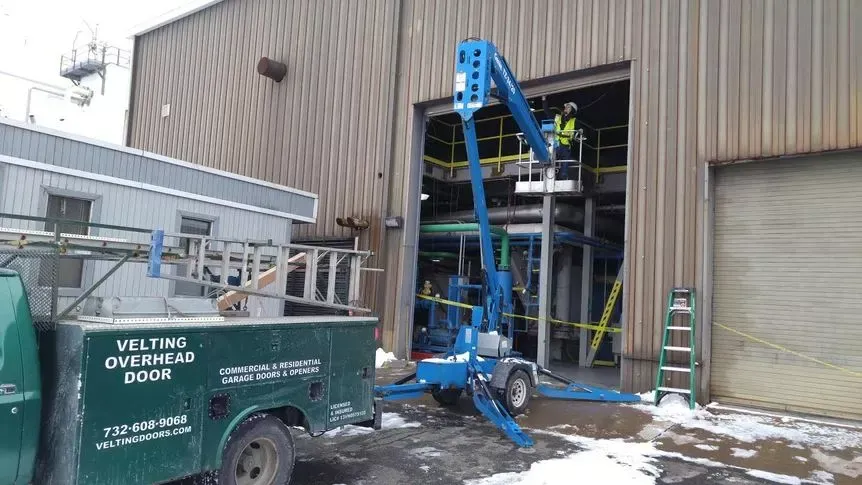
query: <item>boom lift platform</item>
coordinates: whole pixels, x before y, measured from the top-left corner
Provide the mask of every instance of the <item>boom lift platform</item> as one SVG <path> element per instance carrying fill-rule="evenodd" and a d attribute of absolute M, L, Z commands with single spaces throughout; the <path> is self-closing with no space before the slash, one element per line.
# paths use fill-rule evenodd
<path fill-rule="evenodd" d="M 470 323 L 460 326 L 455 341 L 441 358 L 424 359 L 418 362 L 416 372 L 390 385 L 375 387 L 375 393 L 384 400 L 401 400 L 418 398 L 428 392 L 442 405 L 453 405 L 464 391 L 471 395 L 476 408 L 518 445 L 524 447 L 532 446 L 533 440 L 522 431 L 513 418 L 526 410 L 534 390 L 545 397 L 560 399 L 615 402 L 639 402 L 638 396 L 576 383 L 522 358 L 511 349 L 511 340 L 500 331 L 507 326 L 512 310 L 512 276 L 507 262 L 498 268 L 495 260 L 479 155 L 474 113 L 488 104 L 492 95 L 508 107 L 523 133 L 523 139 L 531 149 L 530 172 L 536 165 L 544 177 L 534 189 L 538 192 L 578 192 L 583 189 L 579 182 L 566 185 L 547 184 L 555 177 L 557 162 L 554 158 L 555 138 L 554 120 L 545 120 L 539 124 L 506 61 L 491 42 L 478 39 L 468 39 L 460 43 L 456 51 L 454 109 L 461 116 L 469 164 L 476 220 L 479 226 L 483 281 L 482 304 L 472 308 Z M 562 383 L 563 387 L 553 386 L 540 382 L 540 375 Z M 497 93 L 491 94 L 491 80 L 497 85 Z M 580 173 L 579 162 L 575 170 Z"/>

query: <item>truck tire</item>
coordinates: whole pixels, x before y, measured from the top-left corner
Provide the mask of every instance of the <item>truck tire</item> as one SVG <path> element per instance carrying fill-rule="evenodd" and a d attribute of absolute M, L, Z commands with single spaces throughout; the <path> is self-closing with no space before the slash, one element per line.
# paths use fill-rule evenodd
<path fill-rule="evenodd" d="M 287 426 L 274 416 L 257 413 L 239 425 L 230 436 L 223 452 L 222 462 L 218 480 L 219 485 L 285 485 L 289 484 L 294 466 L 295 456 L 295 447 L 293 439 Z"/>
<path fill-rule="evenodd" d="M 432 396 L 440 405 L 445 406 L 453 406 L 457 404 L 460 398 L 462 391 L 461 389 L 442 389 L 438 388 L 433 390 L 432 391 Z"/>
<path fill-rule="evenodd" d="M 532 387 L 530 378 L 525 371 L 519 369 L 512 372 L 507 379 L 505 389 L 498 390 L 499 399 L 503 405 L 512 417 L 520 415 L 527 409 L 532 393 Z"/>

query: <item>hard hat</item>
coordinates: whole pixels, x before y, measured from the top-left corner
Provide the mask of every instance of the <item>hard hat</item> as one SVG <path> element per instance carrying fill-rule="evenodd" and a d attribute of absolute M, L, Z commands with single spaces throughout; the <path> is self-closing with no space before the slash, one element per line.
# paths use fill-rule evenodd
<path fill-rule="evenodd" d="M 569 106 L 572 108 L 573 112 L 577 112 L 578 108 L 575 102 L 567 102 L 564 104 L 564 108 L 565 106 Z"/>

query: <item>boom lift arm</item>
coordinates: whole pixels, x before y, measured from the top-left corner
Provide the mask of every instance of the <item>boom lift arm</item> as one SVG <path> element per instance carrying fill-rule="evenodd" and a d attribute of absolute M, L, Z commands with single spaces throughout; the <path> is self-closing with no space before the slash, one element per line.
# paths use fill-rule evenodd
<path fill-rule="evenodd" d="M 486 278 L 487 297 L 484 304 L 488 325 L 488 332 L 496 331 L 505 314 L 511 312 L 511 285 L 506 285 L 503 281 L 511 281 L 510 277 L 498 274 L 494 259 L 494 253 L 480 161 L 474 115 L 479 110 L 488 105 L 491 97 L 491 80 L 497 85 L 497 91 L 494 96 L 507 106 L 521 130 L 525 139 L 534 153 L 534 157 L 544 165 L 553 163 L 554 120 L 544 121 L 541 126 L 532 113 L 528 102 L 507 62 L 490 40 L 468 39 L 460 43 L 456 52 L 456 66 L 454 92 L 454 109 L 461 116 L 473 193 L 475 217 L 479 225 L 482 264 Z"/>

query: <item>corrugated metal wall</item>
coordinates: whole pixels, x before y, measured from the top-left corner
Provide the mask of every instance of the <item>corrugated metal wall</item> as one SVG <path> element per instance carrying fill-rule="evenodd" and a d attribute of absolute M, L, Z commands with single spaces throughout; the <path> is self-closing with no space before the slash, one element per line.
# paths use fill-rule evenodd
<path fill-rule="evenodd" d="M 135 50 L 134 92 L 132 102 L 130 145 L 216 168 L 327 195 L 320 203 L 318 225 L 300 228 L 297 237 L 351 237 L 349 231 L 336 227 L 335 217 L 356 216 L 372 218 L 378 230 L 383 203 L 383 166 L 387 148 L 387 121 L 382 108 L 389 105 L 395 25 L 394 2 L 388 0 L 311 2 L 282 0 L 228 1 L 221 3 L 137 38 Z M 287 75 L 280 84 L 257 74 L 256 65 L 262 55 L 287 63 Z M 162 118 L 161 106 L 170 103 L 170 116 Z"/>
<path fill-rule="evenodd" d="M 99 198 L 93 203 L 92 222 L 149 229 L 162 228 L 170 232 L 179 232 L 180 212 L 213 218 L 216 236 L 281 241 L 290 235 L 292 223 L 289 219 L 206 203 L 191 199 L 76 177 L 0 162 L 3 174 L 0 187 L 0 212 L 44 217 L 48 190 L 92 195 Z M 170 281 L 146 278 L 146 265 L 129 263 L 120 269 L 102 286 L 94 292 L 94 296 L 164 296 L 170 294 Z M 147 234 L 98 229 L 91 233 L 104 237 L 117 237 L 144 243 L 150 242 Z M 44 231 L 44 225 L 38 222 L 26 223 L 21 221 L 0 218 L 0 226 Z M 93 268 L 89 280 L 93 281 L 105 273 L 113 264 L 109 262 L 88 262 Z M 267 309 L 280 307 L 278 301 L 273 301 Z M 63 303 L 71 303 L 75 298 L 65 298 Z"/>
<path fill-rule="evenodd" d="M 625 60 L 631 60 L 632 115 L 627 268 L 623 387 L 643 391 L 653 385 L 666 290 L 675 285 L 701 286 L 704 265 L 704 162 L 841 148 L 862 145 L 862 63 L 857 54 L 862 41 L 862 4 L 849 0 L 820 1 L 550 0 L 531 1 L 377 0 L 364 7 L 345 1 L 300 2 L 231 0 L 138 38 L 131 144 L 320 193 L 321 221 L 317 233 L 332 236 L 344 234 L 332 224 L 334 214 L 349 210 L 373 217 L 418 214 L 410 187 L 417 179 L 415 103 L 449 97 L 456 42 L 473 35 L 496 42 L 522 81 Z M 390 231 L 382 245 L 372 237 L 369 248 L 384 252 L 386 275 L 379 300 L 389 346 L 396 342 L 395 328 L 406 325 L 413 282 L 404 280 L 404 266 L 412 264 L 415 236 L 407 231 Z M 338 163 L 320 155 L 332 145 L 333 135 L 321 132 L 330 124 L 334 96 L 340 100 L 349 96 L 347 136 L 338 140 Z M 289 61 L 288 84 L 276 85 L 253 74 L 255 60 L 270 51 Z M 161 103 L 175 102 L 169 122 L 158 117 Z M 394 124 L 386 133 L 390 97 L 395 95 Z M 313 98 L 323 84 L 325 99 Z M 394 91 L 386 80 L 396 73 Z M 385 175 L 381 182 L 372 176 L 379 170 Z"/>
<path fill-rule="evenodd" d="M 244 180 L 232 174 L 207 169 L 182 161 L 123 147 L 86 141 L 71 135 L 0 119 L 0 154 L 32 161 L 49 164 L 59 168 L 76 170 L 174 190 L 289 214 L 307 222 L 314 221 L 316 195 L 249 179 Z"/>

